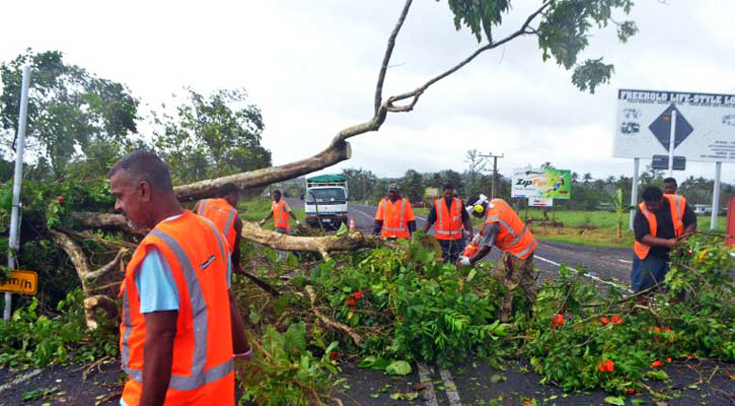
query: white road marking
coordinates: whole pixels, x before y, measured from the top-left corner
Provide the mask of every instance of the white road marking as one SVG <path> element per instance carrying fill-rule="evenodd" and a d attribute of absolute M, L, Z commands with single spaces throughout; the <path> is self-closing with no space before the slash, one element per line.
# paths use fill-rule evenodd
<path fill-rule="evenodd" d="M 632 264 L 633 262 L 634 261 L 620 259 L 616 259 L 620 262 L 628 264 Z"/>
<path fill-rule="evenodd" d="M 426 388 L 425 390 L 425 395 L 426 405 L 431 406 L 438 406 L 438 401 L 434 389 L 432 382 L 431 376 L 432 372 L 424 363 L 418 363 L 419 374 L 421 382 Z"/>
<path fill-rule="evenodd" d="M 0 393 L 1 393 L 6 390 L 11 388 L 15 385 L 23 382 L 41 373 L 42 371 L 41 369 L 37 369 L 30 372 L 19 377 L 8 383 L 1 386 L 0 387 Z"/>
<path fill-rule="evenodd" d="M 455 384 L 449 371 L 445 369 L 440 369 L 440 374 L 444 383 L 446 393 L 451 406 L 461 406 L 462 404 Z"/>
<path fill-rule="evenodd" d="M 607 284 L 626 291 L 630 293 L 634 293 L 633 291 L 623 286 L 613 282 L 604 280 L 590 273 L 586 273 L 585 276 L 602 283 Z M 535 258 L 553 265 L 559 267 L 561 264 L 551 260 L 541 257 L 537 255 L 534 255 L 534 259 Z M 578 274 L 581 273 L 573 267 L 568 267 L 569 269 Z"/>

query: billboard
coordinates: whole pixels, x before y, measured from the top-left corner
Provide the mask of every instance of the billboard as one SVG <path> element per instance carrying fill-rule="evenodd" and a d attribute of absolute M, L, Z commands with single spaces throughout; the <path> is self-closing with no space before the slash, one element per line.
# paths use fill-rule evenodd
<path fill-rule="evenodd" d="M 672 112 L 676 112 L 674 147 L 674 155 L 685 157 L 689 161 L 720 162 L 735 162 L 735 95 L 663 91 L 620 89 L 618 93 L 617 117 L 613 153 L 615 157 L 651 159 L 655 155 L 668 155 L 670 134 L 672 126 Z"/>
<path fill-rule="evenodd" d="M 532 197 L 528 197 L 528 205 L 531 207 L 553 207 L 553 198 Z"/>
<path fill-rule="evenodd" d="M 571 172 L 568 170 L 550 169 L 540 169 L 520 168 L 513 171 L 511 196 L 514 198 L 529 198 L 534 197 L 558 199 L 571 199 Z"/>

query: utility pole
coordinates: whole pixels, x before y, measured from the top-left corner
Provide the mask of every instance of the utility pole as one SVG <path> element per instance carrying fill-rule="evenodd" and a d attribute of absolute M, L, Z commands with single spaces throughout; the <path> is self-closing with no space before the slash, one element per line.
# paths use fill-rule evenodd
<path fill-rule="evenodd" d="M 480 157 L 487 158 L 493 158 L 493 176 L 492 181 L 491 198 L 495 198 L 496 196 L 497 174 L 497 162 L 498 158 L 502 158 L 504 157 L 504 153 L 499 155 L 494 155 L 490 153 L 486 155 L 479 155 Z"/>

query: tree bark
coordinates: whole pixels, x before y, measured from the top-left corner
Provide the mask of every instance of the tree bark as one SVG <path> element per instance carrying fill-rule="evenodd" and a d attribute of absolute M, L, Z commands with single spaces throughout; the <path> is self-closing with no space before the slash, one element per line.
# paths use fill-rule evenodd
<path fill-rule="evenodd" d="M 127 220 L 123 215 L 107 213 L 87 212 L 75 212 L 70 214 L 73 220 L 79 223 L 86 228 L 93 228 L 122 231 L 128 234 L 143 236 L 147 234 L 148 230 L 134 225 Z"/>

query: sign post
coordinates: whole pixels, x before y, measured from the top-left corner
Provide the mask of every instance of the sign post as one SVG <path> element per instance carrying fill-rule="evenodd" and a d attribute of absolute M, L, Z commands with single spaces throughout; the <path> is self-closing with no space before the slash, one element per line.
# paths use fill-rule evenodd
<path fill-rule="evenodd" d="M 635 208 L 638 204 L 638 192 L 639 172 L 639 168 L 640 158 L 634 158 L 634 169 L 632 185 L 631 198 L 631 205 L 632 209 L 630 210 L 629 227 L 630 230 L 633 230 L 633 226 L 636 209 Z"/>
<path fill-rule="evenodd" d="M 10 227 L 8 265 L 10 270 L 14 270 L 16 266 L 16 255 L 19 248 L 19 232 L 20 226 L 19 222 L 20 202 L 20 197 L 22 181 L 23 159 L 27 118 L 28 91 L 30 80 L 30 66 L 26 65 L 23 69 L 23 74 L 21 92 L 21 96 L 17 137 L 17 144 L 12 204 Z M 4 313 L 4 320 L 10 320 L 12 305 L 12 294 L 7 292 L 4 295 L 5 302 Z"/>
<path fill-rule="evenodd" d="M 720 185 L 719 181 L 722 163 L 735 163 L 735 95 L 669 91 L 618 89 L 618 102 L 617 127 L 614 141 L 613 156 L 638 159 L 666 154 L 668 163 L 667 168 L 671 177 L 674 169 L 685 166 L 685 161 L 716 162 L 715 183 L 713 193 L 712 228 L 716 228 L 716 221 L 719 203 Z M 676 164 L 675 151 L 678 158 L 682 157 L 680 166 Z M 637 188 L 634 175 L 634 196 Z"/>

